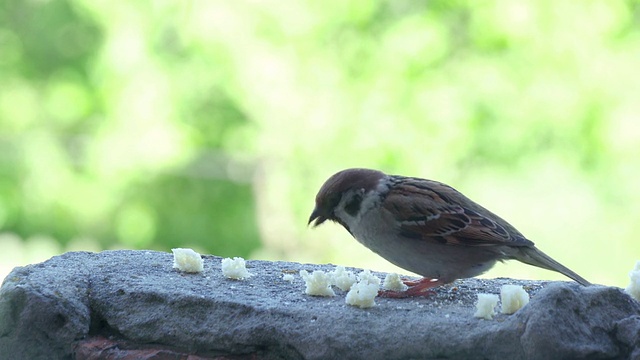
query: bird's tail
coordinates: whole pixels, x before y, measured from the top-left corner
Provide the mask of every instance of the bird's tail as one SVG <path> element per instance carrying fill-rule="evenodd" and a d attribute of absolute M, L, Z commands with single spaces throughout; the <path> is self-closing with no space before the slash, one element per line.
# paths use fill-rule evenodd
<path fill-rule="evenodd" d="M 515 255 L 516 259 L 527 264 L 558 272 L 574 280 L 584 286 L 589 286 L 591 283 L 574 272 L 550 257 L 535 247 L 519 247 L 519 252 Z"/>

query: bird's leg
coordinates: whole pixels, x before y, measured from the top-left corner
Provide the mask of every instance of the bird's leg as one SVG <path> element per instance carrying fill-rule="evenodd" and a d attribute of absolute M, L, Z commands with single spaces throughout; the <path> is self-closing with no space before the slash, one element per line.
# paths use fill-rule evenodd
<path fill-rule="evenodd" d="M 446 284 L 438 279 L 422 278 L 417 280 L 404 280 L 403 283 L 408 286 L 408 289 L 404 291 L 399 291 L 383 290 L 379 291 L 378 296 L 382 297 L 391 298 L 425 297 L 428 297 L 436 294 L 436 292 L 429 289 Z"/>

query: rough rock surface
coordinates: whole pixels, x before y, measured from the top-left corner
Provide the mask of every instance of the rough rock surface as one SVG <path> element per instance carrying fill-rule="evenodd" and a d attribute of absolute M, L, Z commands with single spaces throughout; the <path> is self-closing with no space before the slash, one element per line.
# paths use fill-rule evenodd
<path fill-rule="evenodd" d="M 583 287 L 571 282 L 527 282 L 504 279 L 487 280 L 469 279 L 456 282 L 453 286 L 438 288 L 435 295 L 428 298 L 395 299 L 377 298 L 375 308 L 363 309 L 345 305 L 344 292 L 336 289 L 337 296 L 329 298 L 312 297 L 304 294 L 305 285 L 297 273 L 301 270 L 332 270 L 334 266 L 248 260 L 247 265 L 253 276 L 241 281 L 226 279 L 221 274 L 219 257 L 205 256 L 205 271 L 199 274 L 181 273 L 172 268 L 172 254 L 152 251 L 106 251 L 99 253 L 75 252 L 55 257 L 43 263 L 17 268 L 6 278 L 0 290 L 0 359 L 212 359 L 331 359 L 440 359 L 444 358 L 493 359 L 609 358 L 640 359 L 640 304 L 617 288 L 600 286 Z M 523 285 L 532 297 L 530 303 L 513 315 L 496 315 L 492 321 L 473 318 L 477 292 L 499 294 L 500 286 L 507 283 Z M 296 274 L 293 282 L 283 281 L 282 276 L 287 273 Z"/>

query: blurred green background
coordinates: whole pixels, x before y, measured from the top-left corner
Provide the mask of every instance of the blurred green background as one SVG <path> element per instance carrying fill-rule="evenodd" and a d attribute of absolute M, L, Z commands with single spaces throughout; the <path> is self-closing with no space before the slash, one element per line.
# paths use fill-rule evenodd
<path fill-rule="evenodd" d="M 637 236 L 640 231 L 640 1 L 547 1 L 355 0 L 198 1 L 0 0 L 0 280 L 13 268 L 71 250 L 194 248 L 198 251 L 223 256 L 339 264 L 399 272 L 359 244 L 337 225 L 328 224 L 312 231 L 305 226 L 318 188 L 331 174 L 346 167 L 372 167 L 391 173 L 424 177 L 447 182 L 511 222 L 544 251 L 593 282 L 622 286 L 640 253 Z M 567 280 L 560 275 L 515 263 L 500 265 L 485 275 Z"/>

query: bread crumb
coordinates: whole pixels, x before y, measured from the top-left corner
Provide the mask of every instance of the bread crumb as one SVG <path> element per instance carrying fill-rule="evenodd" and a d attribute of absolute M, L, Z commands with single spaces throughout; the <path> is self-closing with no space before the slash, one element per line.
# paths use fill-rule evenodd
<path fill-rule="evenodd" d="M 375 306 L 376 304 L 374 300 L 378 293 L 381 281 L 379 278 L 374 275 L 368 270 L 365 270 L 357 275 L 358 282 L 350 287 L 351 288 L 347 294 L 345 300 L 346 304 L 363 308 L 369 308 Z"/>
<path fill-rule="evenodd" d="M 223 275 L 228 278 L 237 280 L 241 280 L 250 277 L 251 275 L 246 268 L 246 263 L 244 258 L 238 257 L 234 257 L 233 259 L 229 258 L 224 258 L 221 262 L 221 267 Z"/>
<path fill-rule="evenodd" d="M 357 275 L 357 278 L 358 282 L 364 282 L 377 285 L 378 286 L 380 285 L 381 281 L 378 277 L 374 275 L 368 270 L 363 270 L 362 272 Z"/>
<path fill-rule="evenodd" d="M 513 314 L 529 302 L 529 295 L 521 286 L 517 285 L 502 285 L 500 294 L 501 304 L 501 313 L 506 314 Z"/>
<path fill-rule="evenodd" d="M 335 270 L 330 273 L 332 280 L 332 284 L 344 291 L 350 290 L 352 285 L 356 282 L 356 275 L 352 272 L 346 270 L 344 266 L 336 266 Z"/>
<path fill-rule="evenodd" d="M 363 308 L 369 308 L 375 306 L 376 304 L 374 300 L 378 293 L 379 285 L 373 283 L 365 282 L 358 282 L 352 286 L 345 298 L 346 304 Z"/>
<path fill-rule="evenodd" d="M 316 296 L 335 296 L 335 293 L 331 287 L 332 277 L 330 274 L 320 270 L 317 270 L 310 274 L 305 270 L 301 270 L 299 274 L 305 282 L 306 286 L 305 293 L 309 295 Z"/>
<path fill-rule="evenodd" d="M 398 291 L 400 292 L 408 290 L 408 286 L 401 280 L 399 275 L 395 273 L 389 273 L 391 274 L 387 274 L 384 280 L 382 287 L 384 290 L 393 291 Z"/>
<path fill-rule="evenodd" d="M 189 248 L 174 248 L 172 250 L 174 257 L 173 267 L 181 271 L 191 273 L 198 273 L 203 271 L 203 260 L 200 254 Z"/>
<path fill-rule="evenodd" d="M 294 280 L 294 276 L 291 274 L 284 274 L 282 279 L 285 281 L 293 282 Z"/>
<path fill-rule="evenodd" d="M 640 301 L 640 261 L 637 261 L 633 270 L 629 274 L 630 280 L 630 284 L 626 287 L 625 291 L 633 298 L 638 301 Z"/>
<path fill-rule="evenodd" d="M 479 318 L 483 318 L 488 320 L 492 319 L 495 313 L 494 309 L 497 304 L 499 299 L 498 295 L 492 294 L 484 294 L 480 293 L 482 294 L 477 294 L 478 298 L 476 305 L 476 312 L 473 317 Z"/>

